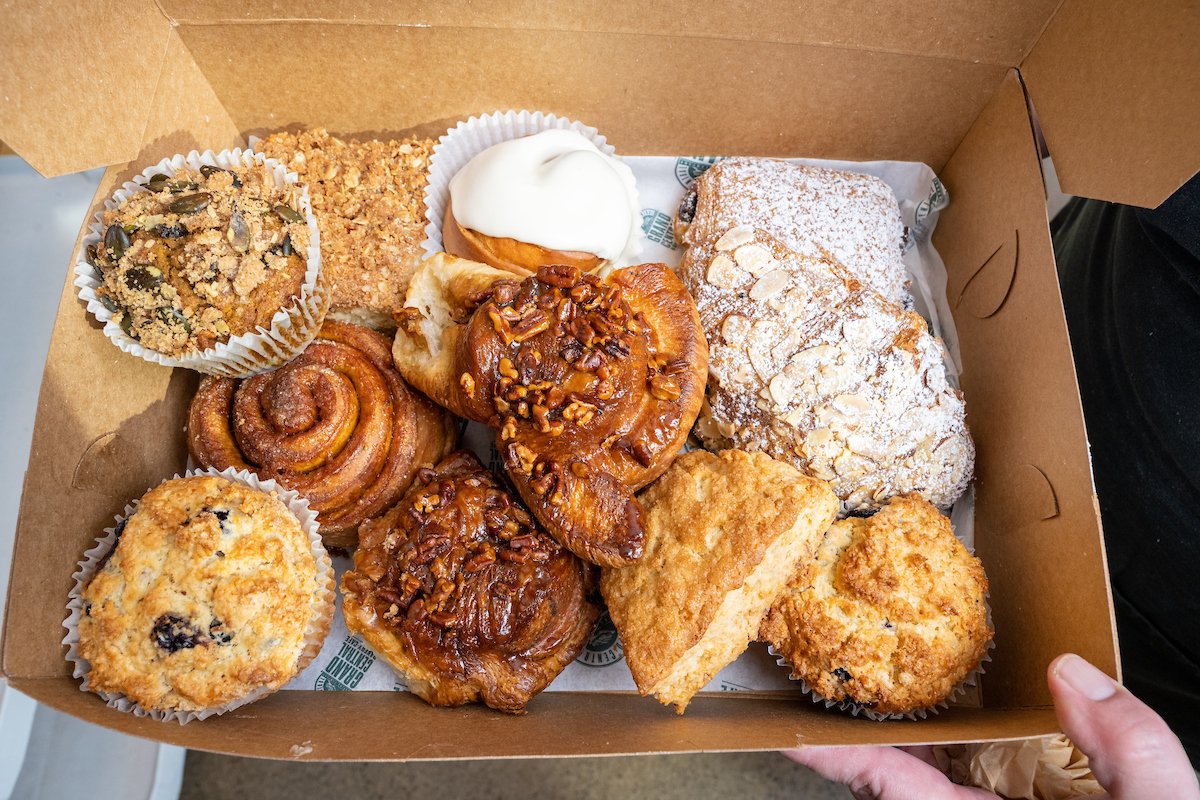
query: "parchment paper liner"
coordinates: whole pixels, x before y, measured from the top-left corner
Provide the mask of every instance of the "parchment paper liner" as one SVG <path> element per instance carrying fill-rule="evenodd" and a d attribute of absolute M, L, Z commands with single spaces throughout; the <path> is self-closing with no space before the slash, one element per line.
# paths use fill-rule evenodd
<path fill-rule="evenodd" d="M 317 515 L 297 492 L 282 488 L 274 480 L 262 480 L 250 472 L 231 468 L 224 470 L 187 470 L 183 477 L 205 475 L 218 476 L 267 493 L 274 493 L 297 519 L 308 538 L 311 552 L 317 565 L 318 583 L 312 598 L 313 614 L 305 631 L 304 641 L 292 677 L 299 674 L 319 653 L 332 624 L 336 598 L 333 566 L 318 531 Z M 88 676 L 92 665 L 78 653 L 79 634 L 78 627 L 83 607 L 82 593 L 103 559 L 115 546 L 118 526 L 136 511 L 139 501 L 135 500 L 125 506 L 123 513 L 115 517 L 113 526 L 106 529 L 94 547 L 86 551 L 77 571 L 72 576 L 75 583 L 68 595 L 67 616 L 62 625 L 68 632 L 61 642 L 68 647 L 67 660 L 73 664 L 73 677 L 81 680 L 80 691 L 90 691 Z M 119 693 L 95 691 L 113 708 L 162 721 L 176 721 L 181 724 L 222 714 L 271 694 L 288 682 L 284 681 L 276 688 L 260 687 L 237 699 L 218 706 L 197 711 L 146 709 Z M 182 477 L 176 473 L 171 480 Z"/>
<path fill-rule="evenodd" d="M 305 276 L 300 295 L 292 304 L 275 312 L 270 326 L 233 337 L 207 350 L 173 357 L 146 348 L 137 340 L 125 334 L 110 312 L 97 298 L 96 291 L 101 285 L 95 270 L 86 260 L 87 246 L 101 242 L 103 235 L 102 211 L 96 213 L 80 246 L 74 283 L 89 312 L 104 325 L 104 334 L 121 350 L 151 362 L 170 367 L 186 367 L 203 373 L 232 377 L 244 377 L 282 365 L 299 353 L 316 335 L 328 309 L 330 296 L 321 266 L 319 232 L 306 187 L 279 162 L 248 150 L 237 148 L 218 153 L 194 151 L 164 159 L 123 185 L 104 204 L 108 211 L 144 188 L 149 178 L 157 172 L 172 176 L 185 167 L 196 170 L 205 165 L 227 168 L 262 164 L 271 169 L 277 186 L 295 185 L 300 187 L 299 208 L 305 216 L 310 235 Z"/>
<path fill-rule="evenodd" d="M 449 184 L 454 175 L 474 157 L 495 144 L 552 129 L 572 130 L 584 136 L 603 153 L 619 160 L 614 149 L 597 129 L 567 118 L 541 112 L 510 111 L 472 117 L 460 122 L 441 137 L 433 149 L 424 199 L 426 210 L 425 240 L 420 244 L 426 258 L 443 251 L 442 228 L 446 208 L 450 201 Z M 643 249 L 643 234 L 638 226 L 632 240 L 627 242 L 624 254 L 614 265 L 619 266 L 636 263 Z M 636 182 L 629 187 L 635 201 L 637 196 Z M 634 202 L 634 214 L 640 210 L 640 203 Z"/>

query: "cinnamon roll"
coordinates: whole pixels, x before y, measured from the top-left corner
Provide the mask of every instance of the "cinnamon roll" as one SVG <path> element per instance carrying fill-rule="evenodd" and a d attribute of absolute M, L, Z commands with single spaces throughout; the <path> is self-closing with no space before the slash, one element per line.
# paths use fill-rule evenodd
<path fill-rule="evenodd" d="M 663 473 L 679 450 L 699 412 L 707 371 L 707 348 L 694 303 L 674 273 L 663 264 L 646 264 L 615 270 L 605 279 L 569 266 L 543 267 L 520 283 L 502 271 L 442 255 L 425 262 L 415 275 L 400 320 L 393 356 L 404 377 L 452 411 L 495 428 L 505 467 L 520 496 L 554 538 L 580 557 L 602 566 L 621 566 L 639 558 L 643 546 L 642 511 L 633 493 Z"/>
<path fill-rule="evenodd" d="M 203 379 L 189 409 L 188 444 L 194 462 L 203 467 L 248 469 L 302 494 L 318 514 L 321 534 L 327 547 L 352 548 L 357 542 L 357 526 L 391 506 L 405 492 L 418 468 L 436 463 L 453 447 L 457 427 L 452 417 L 407 386 L 392 364 L 387 338 L 358 325 L 326 321 L 317 337 L 298 357 L 279 369 L 241 380 L 213 377 Z"/>
<path fill-rule="evenodd" d="M 422 470 L 404 498 L 383 516 L 364 525 L 353 571 L 342 577 L 343 609 L 348 629 L 358 634 L 404 678 L 409 689 L 434 706 L 455 706 L 478 701 L 508 713 L 522 713 L 529 700 L 549 684 L 583 648 L 599 613 L 587 596 L 592 584 L 591 569 L 551 539 L 470 452 L 459 451 L 431 469 Z"/>

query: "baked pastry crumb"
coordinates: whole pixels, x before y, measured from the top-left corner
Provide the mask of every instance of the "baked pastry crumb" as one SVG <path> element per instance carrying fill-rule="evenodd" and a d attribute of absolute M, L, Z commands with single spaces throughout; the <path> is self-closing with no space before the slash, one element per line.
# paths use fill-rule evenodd
<path fill-rule="evenodd" d="M 144 709 L 194 711 L 218 708 L 257 691 L 279 689 L 299 671 L 309 625 L 320 616 L 334 613 L 325 582 L 333 577 L 313 556 L 310 540 L 297 519 L 278 497 L 217 476 L 198 476 L 167 481 L 142 497 L 136 510 L 118 530 L 118 542 L 82 591 L 83 612 L 79 622 L 79 655 L 90 664 L 89 689 L 123 695 Z"/>
<path fill-rule="evenodd" d="M 759 623 L 802 559 L 810 559 L 837 510 L 837 500 L 826 484 L 764 454 L 732 450 L 716 454 L 696 450 L 683 455 L 640 496 L 645 510 L 646 540 L 644 556 L 629 567 L 603 570 L 600 588 L 620 637 L 639 693 L 653 695 L 682 714 L 692 697 L 754 640 Z"/>
<path fill-rule="evenodd" d="M 424 198 L 428 167 L 434 143 L 432 139 L 343 141 L 320 128 L 295 133 L 275 132 L 257 144 L 256 150 L 287 165 L 307 185 L 321 236 L 323 267 L 331 292 L 331 316 L 347 321 L 383 328 L 394 327 L 389 314 L 403 306 L 405 293 L 419 257 L 426 224 Z"/>
<path fill-rule="evenodd" d="M 792 667 L 792 678 L 806 681 L 818 695 L 829 700 L 851 702 L 881 714 L 906 713 L 933 706 L 947 698 L 979 665 L 994 634 L 987 623 L 986 602 L 988 583 L 982 565 L 954 535 L 948 519 L 916 494 L 894 498 L 873 517 L 841 519 L 829 529 L 814 558 L 797 571 L 764 620 L 758 637 L 771 644 Z"/>

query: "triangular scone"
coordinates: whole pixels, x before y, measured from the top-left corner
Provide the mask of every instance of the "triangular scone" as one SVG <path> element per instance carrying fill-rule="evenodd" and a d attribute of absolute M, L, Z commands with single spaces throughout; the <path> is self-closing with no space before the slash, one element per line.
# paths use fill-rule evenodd
<path fill-rule="evenodd" d="M 810 559 L 839 508 L 836 497 L 825 482 L 807 477 L 793 467 L 763 454 L 731 450 L 716 454 L 696 450 L 679 457 L 668 471 L 640 496 L 645 513 L 645 547 L 643 557 L 630 567 L 603 570 L 601 589 L 622 642 L 639 694 L 652 694 L 681 714 L 692 697 L 754 640 L 760 622 L 802 559 Z"/>

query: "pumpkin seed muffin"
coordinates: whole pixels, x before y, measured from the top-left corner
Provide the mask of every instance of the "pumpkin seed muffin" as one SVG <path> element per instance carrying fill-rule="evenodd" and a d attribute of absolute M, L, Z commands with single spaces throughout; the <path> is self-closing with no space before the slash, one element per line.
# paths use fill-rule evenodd
<path fill-rule="evenodd" d="M 758 634 L 792 666 L 792 678 L 806 681 L 816 694 L 828 700 L 850 702 L 880 714 L 904 714 L 933 706 L 946 699 L 979 665 L 993 635 L 986 618 L 987 579 L 980 561 L 955 537 L 949 519 L 916 494 L 895 497 L 873 517 L 839 520 L 828 530 L 814 560 L 801 567 L 766 616 Z"/>
<path fill-rule="evenodd" d="M 278 497 L 214 475 L 169 480 L 146 494 L 118 531 L 116 543 L 82 591 L 83 611 L 78 624 L 78 655 L 90 663 L 89 690 L 123 695 L 146 711 L 203 711 L 271 692 L 285 685 L 315 654 L 332 618 L 332 567 L 314 555 L 307 532 Z"/>
<path fill-rule="evenodd" d="M 137 192 L 101 217 L 104 233 L 101 241 L 87 249 L 87 258 L 102 280 L 96 294 L 126 334 L 149 349 L 171 357 L 202 351 L 259 327 L 269 328 L 275 314 L 300 298 L 307 266 L 309 231 L 305 217 L 298 209 L 301 186 L 277 187 L 269 166 L 257 165 L 228 170 L 206 165 L 198 171 L 181 170 L 172 177 L 159 173 L 151 177 L 144 192 Z"/>
<path fill-rule="evenodd" d="M 390 313 L 402 307 L 407 289 L 420 255 L 426 222 L 424 198 L 428 167 L 434 143 L 432 139 L 342 141 L 320 128 L 294 133 L 278 131 L 257 144 L 255 150 L 281 162 L 308 184 L 311 201 L 320 231 L 323 265 L 331 290 L 331 317 L 382 329 L 395 329 Z"/>

